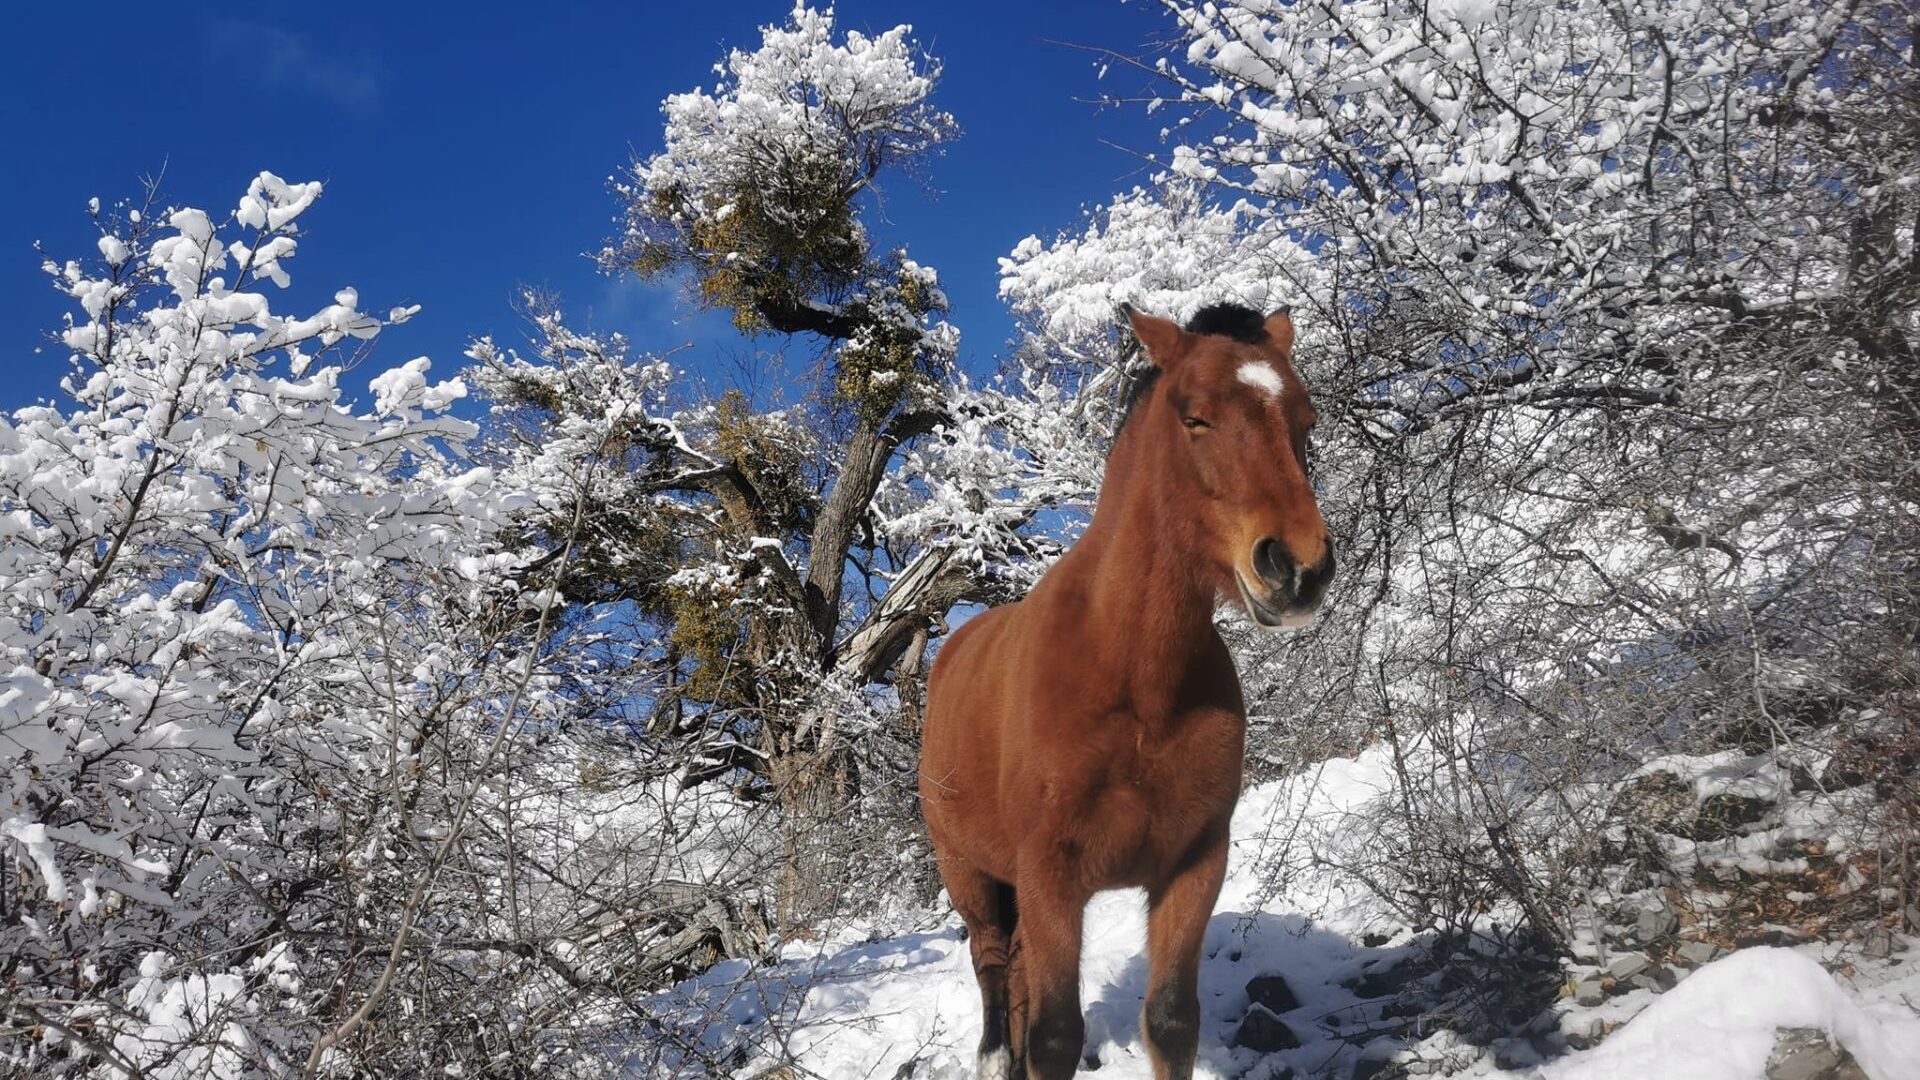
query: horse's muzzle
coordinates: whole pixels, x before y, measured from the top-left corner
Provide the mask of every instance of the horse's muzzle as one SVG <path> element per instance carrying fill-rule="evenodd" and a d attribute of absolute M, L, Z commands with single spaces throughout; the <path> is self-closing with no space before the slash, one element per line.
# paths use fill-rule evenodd
<path fill-rule="evenodd" d="M 1309 621 L 1323 599 L 1334 570 L 1335 562 L 1330 538 L 1323 538 L 1322 555 L 1316 563 L 1306 567 L 1296 561 L 1281 542 L 1269 537 L 1260 540 L 1253 547 L 1251 562 L 1262 588 L 1256 589 L 1236 570 L 1236 580 L 1249 615 L 1262 627 L 1298 627 Z"/>

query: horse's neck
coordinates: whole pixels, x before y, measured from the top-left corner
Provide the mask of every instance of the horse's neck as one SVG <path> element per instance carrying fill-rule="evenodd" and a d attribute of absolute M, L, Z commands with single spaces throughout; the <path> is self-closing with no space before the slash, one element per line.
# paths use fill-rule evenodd
<path fill-rule="evenodd" d="M 1152 480 L 1134 447 L 1117 447 L 1093 520 L 1070 556 L 1084 580 L 1092 616 L 1131 675 L 1148 678 L 1177 676 L 1191 661 L 1205 635 L 1213 634 L 1214 592 L 1195 563 L 1194 540 L 1185 525 L 1151 489 Z"/>

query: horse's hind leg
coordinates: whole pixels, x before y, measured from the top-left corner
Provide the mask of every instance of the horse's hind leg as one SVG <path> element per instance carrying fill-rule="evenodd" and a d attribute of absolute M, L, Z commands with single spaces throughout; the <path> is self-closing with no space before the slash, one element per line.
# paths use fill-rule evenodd
<path fill-rule="evenodd" d="M 951 902 L 967 926 L 973 966 L 981 992 L 983 1012 L 983 1030 L 979 1050 L 977 1073 L 980 1080 L 1009 1080 L 1016 1061 L 1010 1041 L 1008 980 L 1015 918 L 1013 888 L 977 870 L 956 857 L 942 860 L 940 864 Z"/>
<path fill-rule="evenodd" d="M 1197 1054 L 1199 1028 L 1198 971 L 1204 935 L 1224 877 L 1228 847 L 1225 828 L 1203 839 L 1183 867 L 1158 888 L 1150 891 L 1148 928 L 1149 984 L 1142 1024 L 1157 1080 L 1189 1080 Z"/>

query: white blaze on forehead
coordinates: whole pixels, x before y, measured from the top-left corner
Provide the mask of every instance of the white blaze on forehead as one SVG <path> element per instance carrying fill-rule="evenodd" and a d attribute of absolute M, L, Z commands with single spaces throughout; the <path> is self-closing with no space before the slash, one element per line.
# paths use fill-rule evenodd
<path fill-rule="evenodd" d="M 1237 378 L 1241 382 L 1259 389 L 1273 399 L 1281 396 L 1284 384 L 1281 376 L 1270 364 L 1258 361 L 1243 363 L 1237 370 Z"/>

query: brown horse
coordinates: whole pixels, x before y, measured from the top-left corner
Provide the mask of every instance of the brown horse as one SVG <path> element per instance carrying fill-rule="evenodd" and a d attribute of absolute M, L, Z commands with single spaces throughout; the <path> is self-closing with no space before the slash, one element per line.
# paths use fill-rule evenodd
<path fill-rule="evenodd" d="M 1142 1025 L 1159 1079 L 1190 1077 L 1198 1046 L 1197 974 L 1202 938 L 1225 873 L 1230 818 L 1239 794 L 1245 731 L 1244 703 L 1233 663 L 1212 621 L 1219 597 L 1236 598 L 1262 627 L 1297 625 L 1311 618 L 1333 569 L 1331 545 L 1305 470 L 1306 441 L 1316 417 L 1290 359 L 1294 328 L 1284 309 L 1269 316 L 1223 304 L 1201 311 L 1185 326 L 1125 309 L 1154 369 L 1139 383 L 1110 455 L 1095 514 L 1083 536 L 1022 600 L 973 618 L 946 643 L 930 676 L 920 777 L 924 812 L 950 899 L 966 924 L 985 1011 L 978 1072 L 998 1080 L 1025 1063 L 1028 1077 L 1049 1080 L 1074 1074 L 1085 1038 L 1078 979 L 1084 906 L 1096 891 L 1139 886 L 1147 891 L 1150 980 Z"/>

